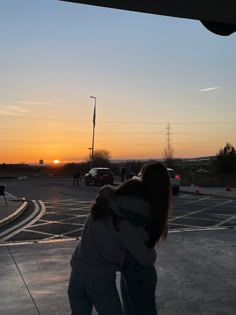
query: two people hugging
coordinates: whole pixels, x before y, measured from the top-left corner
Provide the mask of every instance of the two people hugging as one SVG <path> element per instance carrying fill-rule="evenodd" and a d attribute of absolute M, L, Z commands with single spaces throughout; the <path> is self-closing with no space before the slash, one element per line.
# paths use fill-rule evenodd
<path fill-rule="evenodd" d="M 68 294 L 72 315 L 91 315 L 94 306 L 99 315 L 157 315 L 157 308 L 155 295 L 157 283 L 157 273 L 154 265 L 156 258 L 155 245 L 162 239 L 166 239 L 168 232 L 168 221 L 171 203 L 171 189 L 169 177 L 166 167 L 158 162 L 146 164 L 142 169 L 140 178 L 129 179 L 116 188 L 108 185 L 101 188 L 94 204 L 92 204 L 90 214 L 85 224 L 81 239 L 71 258 L 71 271 L 68 289 Z M 116 271 L 121 273 L 120 282 L 121 300 L 119 296 L 116 284 Z"/>

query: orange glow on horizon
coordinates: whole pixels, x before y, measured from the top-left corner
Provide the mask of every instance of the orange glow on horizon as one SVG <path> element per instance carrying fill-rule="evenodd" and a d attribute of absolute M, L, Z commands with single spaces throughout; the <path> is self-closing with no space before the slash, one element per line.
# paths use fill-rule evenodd
<path fill-rule="evenodd" d="M 91 137 L 77 136 L 60 139 L 47 136 L 28 141 L 19 138 L 12 143 L 11 141 L 3 143 L 1 149 L 0 163 L 13 164 L 23 163 L 38 165 L 41 158 L 45 164 L 52 164 L 55 166 L 73 162 L 77 163 L 89 161 L 89 149 L 91 141 Z M 117 140 L 113 135 L 107 136 L 100 136 L 99 132 L 95 138 L 95 150 L 109 150 L 112 160 L 130 160 L 153 159 L 162 159 L 164 150 L 166 146 L 163 136 L 158 139 L 149 138 L 143 139 L 140 137 L 129 136 L 125 135 L 125 140 L 121 134 Z M 192 158 L 204 156 L 213 156 L 217 154 L 221 148 L 225 145 L 227 141 L 234 143 L 224 138 L 218 142 L 213 139 L 204 141 L 204 137 L 198 138 L 185 142 L 181 139 L 173 139 L 172 145 L 174 152 L 173 158 Z"/>
<path fill-rule="evenodd" d="M 20 152 L 13 148 L 2 153 L 0 159 L 0 163 L 13 164 L 23 163 L 24 164 L 38 164 L 41 157 L 43 159 L 45 164 L 52 164 L 55 166 L 67 163 L 76 162 L 84 162 L 89 160 L 89 154 L 88 149 L 65 150 L 54 150 L 47 152 L 40 151 L 27 148 L 25 148 L 24 152 Z M 163 158 L 163 154 L 165 146 L 164 145 L 154 146 L 151 145 L 136 147 L 131 144 L 130 147 L 126 146 L 125 148 L 108 146 L 108 150 L 105 146 L 101 147 L 95 147 L 95 151 L 104 149 L 110 152 L 112 160 L 129 160 L 152 159 L 158 159 Z M 203 143 L 200 145 L 173 145 L 174 153 L 174 158 L 191 158 L 203 156 L 214 156 L 224 144 L 204 145 Z M 59 159 L 53 159 L 52 155 L 57 155 Z"/>

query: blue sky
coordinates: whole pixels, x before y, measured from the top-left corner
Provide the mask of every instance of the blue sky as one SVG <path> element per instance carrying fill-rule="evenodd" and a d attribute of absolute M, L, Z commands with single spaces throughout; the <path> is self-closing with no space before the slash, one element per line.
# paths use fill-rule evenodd
<path fill-rule="evenodd" d="M 0 2 L 1 73 L 0 78 L 0 105 L 1 153 L 0 162 L 30 162 L 42 159 L 49 161 L 56 159 L 63 161 L 78 161 L 88 158 L 88 149 L 91 145 L 92 129 L 93 100 L 89 96 L 96 96 L 97 102 L 95 149 L 108 149 L 113 158 L 161 158 L 167 143 L 167 123 L 170 127 L 170 140 L 176 157 L 189 157 L 213 155 L 228 142 L 236 146 L 236 93 L 235 89 L 236 65 L 236 35 L 221 37 L 210 32 L 203 27 L 200 22 L 188 20 L 68 3 L 55 0 L 9 0 Z"/>

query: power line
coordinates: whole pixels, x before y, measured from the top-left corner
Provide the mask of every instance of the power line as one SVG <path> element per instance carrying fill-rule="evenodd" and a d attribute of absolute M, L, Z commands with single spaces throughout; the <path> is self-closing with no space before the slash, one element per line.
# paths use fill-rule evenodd
<path fill-rule="evenodd" d="M 131 124 L 129 125 L 136 124 L 146 124 L 151 125 L 149 124 L 156 125 L 165 125 L 166 123 L 167 122 L 163 122 L 143 121 L 138 121 L 134 122 L 130 121 L 106 121 L 100 120 L 96 123 L 99 124 L 124 124 Z M 229 124 L 236 124 L 236 121 L 226 121 L 206 122 L 200 122 L 195 121 L 191 122 L 171 122 L 171 125 L 206 125 Z M 66 119 L 68 120 L 63 119 L 63 121 L 64 123 L 69 122 L 67 123 L 74 122 L 83 122 L 90 123 L 90 121 L 88 120 Z M 45 121 L 54 121 L 58 122 L 59 121 L 53 118 L 52 119 L 43 117 L 42 119 Z M 39 120 L 39 117 L 35 118 L 31 117 L 30 119 L 33 120 Z M 0 129 L 5 129 L 4 127 L 0 127 Z M 29 118 L 27 116 L 27 121 Z"/>

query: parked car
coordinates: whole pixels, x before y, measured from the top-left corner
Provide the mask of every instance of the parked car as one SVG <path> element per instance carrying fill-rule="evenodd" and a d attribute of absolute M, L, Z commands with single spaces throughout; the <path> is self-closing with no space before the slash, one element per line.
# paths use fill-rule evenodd
<path fill-rule="evenodd" d="M 86 186 L 87 185 L 91 184 L 96 185 L 102 185 L 109 184 L 113 185 L 114 183 L 114 176 L 110 168 L 96 167 L 98 168 L 92 168 L 87 174 L 86 173 L 84 178 Z"/>
<path fill-rule="evenodd" d="M 176 171 L 174 169 L 168 168 L 167 169 L 169 175 L 172 188 L 172 191 L 174 195 L 178 194 L 179 193 L 180 189 L 181 182 L 180 175 L 176 174 Z"/>
<path fill-rule="evenodd" d="M 180 177 L 180 175 L 177 175 L 175 170 L 170 168 L 167 168 L 168 173 L 169 175 L 172 188 L 172 191 L 174 195 L 177 195 L 179 193 L 180 189 L 181 182 Z M 140 172 L 137 176 L 133 176 L 133 178 L 138 178 L 142 175 L 141 174 Z"/>

